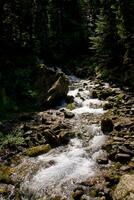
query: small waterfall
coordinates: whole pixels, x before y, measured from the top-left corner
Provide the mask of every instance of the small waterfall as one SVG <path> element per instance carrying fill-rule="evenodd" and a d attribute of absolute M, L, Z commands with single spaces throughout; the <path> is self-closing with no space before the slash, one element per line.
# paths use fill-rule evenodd
<path fill-rule="evenodd" d="M 60 199 L 64 199 L 70 200 L 71 193 L 77 185 L 88 178 L 97 174 L 99 170 L 96 160 L 97 156 L 102 152 L 101 147 L 106 140 L 106 136 L 104 136 L 98 123 L 92 123 L 92 119 L 102 115 L 104 112 L 102 106 L 104 102 L 97 99 L 93 99 L 91 95 L 92 90 L 95 86 L 94 83 L 88 80 L 80 80 L 75 77 L 70 77 L 71 82 L 70 89 L 68 95 L 74 96 L 75 109 L 71 111 L 75 114 L 74 118 L 69 120 L 71 124 L 72 122 L 73 130 L 77 133 L 75 138 L 71 139 L 68 145 L 58 147 L 52 150 L 46 154 L 39 156 L 35 158 L 30 158 L 24 162 L 30 162 L 39 167 L 37 167 L 33 174 L 28 173 L 21 185 L 22 197 L 23 200 L 27 200 L 29 199 L 34 200 L 39 198 L 46 199 L 50 199 L 60 195 Z"/>

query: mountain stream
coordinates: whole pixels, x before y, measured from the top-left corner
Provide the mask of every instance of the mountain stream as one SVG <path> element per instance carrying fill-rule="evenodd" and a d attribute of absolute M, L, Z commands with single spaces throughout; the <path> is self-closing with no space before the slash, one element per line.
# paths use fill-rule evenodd
<path fill-rule="evenodd" d="M 60 197 L 60 199 L 71 199 L 71 195 L 73 191 L 81 182 L 86 181 L 90 177 L 92 177 L 99 173 L 99 167 L 96 161 L 97 157 L 102 153 L 101 146 L 105 143 L 106 137 L 102 132 L 100 127 L 100 123 L 99 119 L 103 116 L 104 112 L 105 112 L 102 107 L 104 102 L 97 99 L 92 98 L 92 91 L 95 86 L 95 83 L 89 80 L 80 80 L 72 76 L 70 78 L 70 89 L 68 95 L 74 96 L 75 107 L 72 111 L 75 115 L 72 119 L 68 119 L 72 126 L 72 131 L 76 133 L 76 137 L 71 139 L 69 143 L 66 145 L 55 148 L 51 150 L 47 153 L 39 156 L 35 158 L 29 158 L 23 161 L 27 163 L 30 166 L 35 167 L 34 170 L 29 171 L 21 184 L 20 189 L 22 192 L 22 199 L 25 200 L 45 199 L 43 200 L 55 199 L 56 197 Z M 66 109 L 65 105 L 56 109 L 60 109 L 58 110 Z"/>

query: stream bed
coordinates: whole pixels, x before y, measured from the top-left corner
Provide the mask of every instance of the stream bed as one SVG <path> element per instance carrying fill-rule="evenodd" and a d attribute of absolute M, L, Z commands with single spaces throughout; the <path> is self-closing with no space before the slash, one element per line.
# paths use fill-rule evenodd
<path fill-rule="evenodd" d="M 99 167 L 96 161 L 97 157 L 104 152 L 101 149 L 101 147 L 104 143 L 107 137 L 101 131 L 99 119 L 105 112 L 102 107 L 104 102 L 97 99 L 92 98 L 92 90 L 96 85 L 89 80 L 80 80 L 74 77 L 70 77 L 70 89 L 68 95 L 73 96 L 74 100 L 75 108 L 70 111 L 76 115 L 72 119 L 68 119 L 68 123 L 71 123 L 72 131 L 75 132 L 75 137 L 71 139 L 67 145 L 60 146 L 51 150 L 47 153 L 39 156 L 35 158 L 25 158 L 22 163 L 18 167 L 17 165 L 18 169 L 26 165 L 28 166 L 27 172 L 20 185 L 21 199 L 25 200 L 46 199 L 53 199 L 57 198 L 70 200 L 73 190 L 78 187 L 80 183 L 86 181 L 90 177 L 96 176 L 99 172 Z M 58 110 L 67 110 L 66 105 L 62 105 Z"/>

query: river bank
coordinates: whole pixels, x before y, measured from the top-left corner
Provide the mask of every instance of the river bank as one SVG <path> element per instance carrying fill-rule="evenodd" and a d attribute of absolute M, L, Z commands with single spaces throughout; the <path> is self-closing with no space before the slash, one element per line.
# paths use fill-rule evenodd
<path fill-rule="evenodd" d="M 1 150 L 1 160 L 3 164 L 1 164 L 1 182 L 0 191 L 2 199 L 78 199 L 92 199 L 97 200 L 108 199 L 122 199 L 126 197 L 117 197 L 116 186 L 122 176 L 128 173 L 133 173 L 134 165 L 134 139 L 133 135 L 134 131 L 134 100 L 132 94 L 121 90 L 114 85 L 107 84 L 98 79 L 92 80 L 82 80 L 72 77 L 70 88 L 68 102 L 59 108 L 36 113 L 26 113 L 7 121 L 1 123 L 1 132 L 12 132 L 18 141 L 15 144 L 10 137 Z"/>

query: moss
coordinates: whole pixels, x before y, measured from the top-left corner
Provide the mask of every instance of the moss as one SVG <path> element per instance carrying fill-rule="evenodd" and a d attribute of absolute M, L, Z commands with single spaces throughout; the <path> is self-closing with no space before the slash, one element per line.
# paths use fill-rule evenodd
<path fill-rule="evenodd" d="M 73 103 L 69 103 L 71 104 L 67 104 L 66 108 L 70 110 L 76 109 L 75 108 L 75 104 Z"/>
<path fill-rule="evenodd" d="M 51 146 L 48 144 L 44 145 L 42 145 L 34 147 L 32 147 L 24 151 L 24 155 L 32 157 L 37 156 L 41 154 L 46 153 L 51 149 Z"/>
<path fill-rule="evenodd" d="M 92 197 L 96 197 L 97 195 L 97 189 L 96 188 L 92 188 L 89 193 L 90 196 Z"/>
<path fill-rule="evenodd" d="M 14 168 L 3 165 L 0 165 L 0 182 L 5 183 L 11 183 L 11 177 L 10 177 L 14 172 Z"/>
<path fill-rule="evenodd" d="M 8 189 L 5 187 L 0 187 L 0 194 L 4 194 L 4 195 L 8 193 Z"/>

